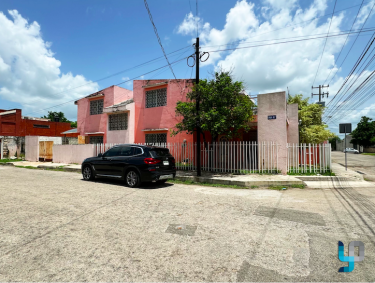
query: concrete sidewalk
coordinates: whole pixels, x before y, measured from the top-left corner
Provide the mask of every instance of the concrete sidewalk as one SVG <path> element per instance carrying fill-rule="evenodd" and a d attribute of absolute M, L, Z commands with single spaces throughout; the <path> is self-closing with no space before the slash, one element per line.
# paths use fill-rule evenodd
<path fill-rule="evenodd" d="M 177 171 L 176 179 L 183 181 L 190 181 L 208 183 L 213 184 L 232 185 L 247 187 L 257 186 L 258 187 L 281 186 L 306 185 L 310 188 L 334 188 L 338 180 L 347 184 L 353 187 L 375 187 L 375 183 L 364 181 L 363 176 L 355 171 L 349 169 L 346 171 L 344 167 L 336 163 L 332 163 L 332 169 L 337 178 L 328 176 L 297 176 L 273 174 L 261 174 L 238 175 L 227 173 L 218 173 L 202 172 L 202 177 L 197 177 L 195 171 Z M 20 161 L 18 162 L 9 162 L 1 165 L 28 167 L 29 166 L 42 169 L 60 169 L 63 171 L 76 172 L 81 173 L 81 165 L 75 164 L 70 164 L 46 162 L 38 162 Z"/>

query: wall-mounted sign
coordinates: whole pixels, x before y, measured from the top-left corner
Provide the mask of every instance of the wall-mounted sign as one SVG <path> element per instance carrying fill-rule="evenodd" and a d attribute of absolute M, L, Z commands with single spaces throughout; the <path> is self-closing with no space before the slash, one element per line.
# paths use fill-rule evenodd
<path fill-rule="evenodd" d="M 271 120 L 276 119 L 276 115 L 269 115 L 268 118 L 268 120 Z"/>

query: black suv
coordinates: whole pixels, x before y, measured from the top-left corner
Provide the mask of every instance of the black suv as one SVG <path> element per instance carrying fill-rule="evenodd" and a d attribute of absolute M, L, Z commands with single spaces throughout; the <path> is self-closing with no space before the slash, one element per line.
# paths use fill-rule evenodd
<path fill-rule="evenodd" d="M 143 182 L 150 182 L 155 181 L 159 183 L 163 183 L 170 179 L 175 178 L 176 173 L 175 160 L 167 148 L 165 148 L 132 144 L 123 144 L 112 147 L 103 154 L 99 154 L 98 157 L 94 157 L 85 159 L 82 164 L 82 172 L 84 180 L 92 180 L 96 177 L 105 177 L 123 179 L 129 187 L 138 187 Z"/>

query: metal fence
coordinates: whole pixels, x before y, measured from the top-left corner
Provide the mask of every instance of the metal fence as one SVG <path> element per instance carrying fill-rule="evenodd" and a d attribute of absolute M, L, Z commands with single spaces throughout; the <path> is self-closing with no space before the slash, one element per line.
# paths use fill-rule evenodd
<path fill-rule="evenodd" d="M 287 148 L 288 152 L 287 165 L 287 173 L 323 173 L 331 171 L 331 146 L 328 142 L 328 144 L 288 144 Z"/>
<path fill-rule="evenodd" d="M 201 143 L 201 167 L 203 171 L 216 172 L 241 173 L 280 173 L 278 160 L 280 145 L 273 142 L 264 142 L 260 143 L 252 142 L 222 142 L 218 143 Z M 181 143 L 172 143 L 154 144 L 152 145 L 168 148 L 176 161 L 176 168 L 179 170 L 196 170 L 196 157 L 197 143 L 192 143 L 185 142 Z M 95 144 L 95 154 L 103 153 L 116 144 L 111 143 L 109 144 Z"/>

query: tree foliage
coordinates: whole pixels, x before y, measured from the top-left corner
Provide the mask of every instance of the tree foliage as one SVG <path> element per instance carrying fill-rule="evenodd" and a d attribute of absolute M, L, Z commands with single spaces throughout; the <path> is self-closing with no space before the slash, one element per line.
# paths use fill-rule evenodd
<path fill-rule="evenodd" d="M 321 105 L 317 104 L 311 104 L 308 102 L 308 98 L 304 99 L 301 93 L 296 95 L 288 97 L 288 104 L 298 103 L 298 112 L 299 120 L 301 121 L 301 125 L 299 127 L 300 143 L 321 143 L 327 140 L 336 136 L 336 135 L 329 130 L 327 125 L 323 124 L 321 118 L 325 109 Z"/>
<path fill-rule="evenodd" d="M 369 117 L 363 116 L 360 121 L 357 125 L 356 129 L 352 131 L 351 135 L 352 137 L 351 143 L 366 147 L 372 146 L 375 145 L 375 121 Z"/>
<path fill-rule="evenodd" d="M 77 128 L 77 122 L 75 121 L 71 121 L 66 118 L 64 113 L 62 112 L 60 112 L 48 111 L 48 114 L 40 118 L 51 119 L 49 120 L 54 121 L 55 117 L 57 117 L 59 118 L 59 122 L 65 122 L 70 123 L 72 128 Z"/>
<path fill-rule="evenodd" d="M 249 131 L 250 128 L 249 123 L 253 118 L 253 109 L 255 105 L 248 96 L 244 94 L 244 87 L 242 82 L 234 81 L 229 72 L 221 71 L 215 73 L 213 79 L 209 80 L 205 79 L 200 81 L 198 85 L 195 85 L 187 95 L 188 102 L 178 102 L 175 110 L 177 115 L 183 117 L 182 121 L 176 124 L 175 128 L 172 132 L 172 136 L 184 131 L 192 135 L 196 128 L 197 123 L 199 123 L 201 130 L 210 132 L 214 141 L 217 141 L 219 135 L 225 135 L 229 140 L 239 136 L 240 130 Z M 199 117 L 197 116 L 196 105 L 197 93 L 199 93 L 200 105 Z"/>

